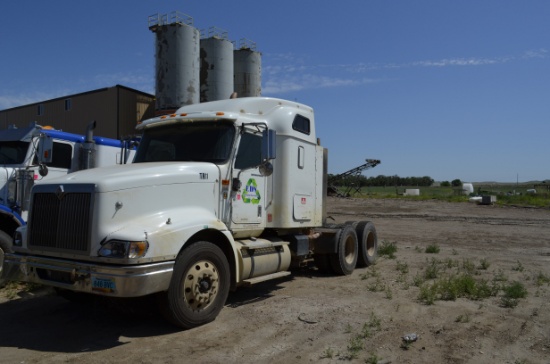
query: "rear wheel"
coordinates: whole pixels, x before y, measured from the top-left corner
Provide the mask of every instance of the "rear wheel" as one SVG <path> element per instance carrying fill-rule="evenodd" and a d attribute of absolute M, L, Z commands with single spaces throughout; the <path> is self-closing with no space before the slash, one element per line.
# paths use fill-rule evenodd
<path fill-rule="evenodd" d="M 377 233 L 373 223 L 369 221 L 360 221 L 355 227 L 356 232 L 358 240 L 359 250 L 357 265 L 359 267 L 366 267 L 375 264 L 377 256 Z"/>
<path fill-rule="evenodd" d="M 358 245 L 357 236 L 354 228 L 350 225 L 344 225 L 339 233 L 337 240 L 337 253 L 331 254 L 330 257 L 330 261 L 332 268 L 336 274 L 345 275 L 351 274 L 355 268 L 358 256 Z"/>
<path fill-rule="evenodd" d="M 10 236 L 6 233 L 4 231 L 0 231 L 0 288 L 4 286 L 6 284 L 6 280 L 3 277 L 4 267 L 5 253 L 12 252 L 12 240 Z"/>
<path fill-rule="evenodd" d="M 209 242 L 202 241 L 193 244 L 181 252 L 176 261 L 170 285 L 164 297 L 161 308 L 165 317 L 174 324 L 185 329 L 189 329 L 205 324 L 214 320 L 225 304 L 229 292 L 230 282 L 230 273 L 228 261 L 220 248 Z"/>

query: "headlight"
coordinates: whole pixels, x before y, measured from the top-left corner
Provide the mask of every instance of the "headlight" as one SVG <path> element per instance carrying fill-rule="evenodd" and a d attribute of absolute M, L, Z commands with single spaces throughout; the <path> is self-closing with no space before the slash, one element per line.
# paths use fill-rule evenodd
<path fill-rule="evenodd" d="M 143 257 L 146 253 L 148 249 L 149 245 L 147 241 L 130 241 L 110 240 L 102 245 L 97 254 L 102 257 L 115 258 L 127 258 L 132 259 L 139 258 Z"/>

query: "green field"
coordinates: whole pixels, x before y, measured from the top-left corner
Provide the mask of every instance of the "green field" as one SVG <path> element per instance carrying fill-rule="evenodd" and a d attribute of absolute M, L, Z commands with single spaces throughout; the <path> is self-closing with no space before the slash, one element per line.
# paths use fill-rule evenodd
<path fill-rule="evenodd" d="M 471 196 L 461 195 L 454 187 L 428 187 L 406 186 L 399 186 L 397 187 L 362 187 L 359 192 L 355 193 L 355 188 L 350 189 L 350 196 L 357 198 L 398 198 L 418 200 L 427 200 L 434 199 L 455 202 L 467 202 Z M 472 196 L 493 195 L 497 197 L 496 205 L 507 205 L 526 206 L 550 208 L 550 192 L 539 189 L 536 194 L 530 194 L 526 191 L 533 188 L 533 184 L 509 184 L 499 183 L 487 184 L 473 183 L 474 187 L 474 193 Z M 403 194 L 406 189 L 420 189 L 420 196 L 404 196 Z M 338 187 L 338 191 L 343 194 L 348 190 L 346 187 Z"/>

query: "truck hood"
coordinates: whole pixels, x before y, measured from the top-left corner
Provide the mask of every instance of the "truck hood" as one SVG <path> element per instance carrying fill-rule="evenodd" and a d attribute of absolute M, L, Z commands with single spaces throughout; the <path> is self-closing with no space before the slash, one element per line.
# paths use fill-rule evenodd
<path fill-rule="evenodd" d="M 211 163 L 197 162 L 156 162 L 152 163 L 143 163 L 120 165 L 98 168 L 76 172 L 62 177 L 50 180 L 48 184 L 96 184 L 96 192 L 107 192 L 144 187 L 158 186 L 187 183 L 201 183 L 208 182 L 212 183 L 219 179 L 219 170 L 217 166 Z"/>

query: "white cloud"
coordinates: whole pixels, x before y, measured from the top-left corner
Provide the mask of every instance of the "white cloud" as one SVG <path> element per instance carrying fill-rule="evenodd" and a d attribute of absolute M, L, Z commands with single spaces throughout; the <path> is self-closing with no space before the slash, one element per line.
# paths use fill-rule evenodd
<path fill-rule="evenodd" d="M 546 58 L 550 55 L 548 55 L 548 50 L 541 48 L 542 49 L 533 50 L 529 50 L 524 53 L 522 57 L 523 59 L 538 58 Z"/>
<path fill-rule="evenodd" d="M 357 74 L 380 70 L 395 70 L 420 67 L 427 68 L 468 67 L 476 67 L 502 64 L 522 59 L 547 58 L 549 54 L 545 48 L 525 51 L 522 56 L 506 56 L 490 58 L 470 57 L 445 58 L 437 60 L 425 60 L 402 63 L 369 63 L 361 62 L 353 64 L 315 64 L 307 62 L 302 58 L 289 54 L 267 54 L 264 60 L 263 75 L 264 80 L 263 91 L 267 94 L 272 94 L 318 88 L 339 87 L 362 85 L 374 82 L 374 79 L 350 77 L 348 73 Z"/>
<path fill-rule="evenodd" d="M 320 75 L 308 74 L 302 74 L 281 78 L 275 77 L 266 81 L 261 91 L 266 94 L 277 94 L 308 89 L 323 88 L 327 88 L 347 86 L 355 86 L 375 82 L 375 80 L 364 78 L 356 79 L 332 77 Z"/>

